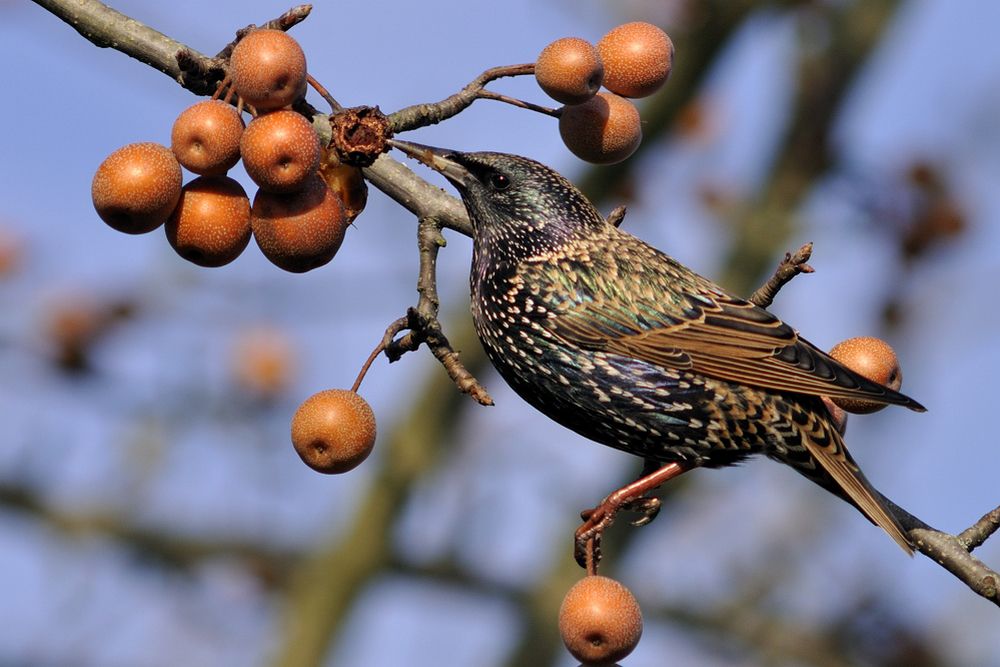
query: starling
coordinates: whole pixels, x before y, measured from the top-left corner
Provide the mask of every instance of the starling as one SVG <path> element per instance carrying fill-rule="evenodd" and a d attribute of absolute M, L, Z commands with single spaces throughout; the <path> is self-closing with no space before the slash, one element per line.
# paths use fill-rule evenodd
<path fill-rule="evenodd" d="M 610 495 L 577 534 L 578 559 L 581 537 L 596 537 L 621 505 L 649 500 L 643 495 L 670 477 L 696 467 L 723 467 L 759 453 L 787 465 L 853 505 L 911 554 L 913 547 L 901 525 L 851 457 L 824 401 L 824 397 L 863 398 L 924 411 L 919 402 L 859 375 L 827 355 L 765 309 L 732 294 L 639 239 L 607 222 L 580 190 L 555 171 L 525 157 L 491 152 L 463 153 L 396 141 L 393 145 L 442 173 L 459 191 L 472 224 L 474 245 L 471 273 L 471 306 L 475 327 L 490 360 L 507 383 L 530 404 L 555 421 L 592 440 L 637 455 L 660 470 Z"/>

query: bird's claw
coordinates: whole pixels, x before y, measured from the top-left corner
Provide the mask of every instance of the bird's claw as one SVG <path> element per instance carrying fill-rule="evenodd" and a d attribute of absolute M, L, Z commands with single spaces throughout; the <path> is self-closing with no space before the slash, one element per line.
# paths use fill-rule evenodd
<path fill-rule="evenodd" d="M 612 524 L 618 508 L 608 508 L 606 498 L 597 507 L 582 511 L 580 516 L 584 523 L 575 531 L 574 558 L 579 566 L 585 569 L 591 574 L 596 574 L 597 567 L 601 559 L 600 541 L 604 530 Z"/>
<path fill-rule="evenodd" d="M 657 516 L 661 508 L 661 502 L 659 498 L 653 497 L 640 497 L 623 505 L 622 508 L 640 515 L 630 522 L 632 526 L 638 527 L 646 525 L 654 520 Z"/>
<path fill-rule="evenodd" d="M 576 531 L 575 536 L 574 557 L 577 563 L 591 573 L 595 573 L 601 558 L 600 544 L 602 534 L 614 521 L 618 512 L 622 510 L 636 512 L 641 515 L 629 523 L 634 526 L 642 526 L 651 522 L 658 515 L 661 505 L 660 499 L 654 497 L 642 496 L 631 498 L 622 498 L 612 493 L 596 507 L 580 512 L 583 523 Z"/>

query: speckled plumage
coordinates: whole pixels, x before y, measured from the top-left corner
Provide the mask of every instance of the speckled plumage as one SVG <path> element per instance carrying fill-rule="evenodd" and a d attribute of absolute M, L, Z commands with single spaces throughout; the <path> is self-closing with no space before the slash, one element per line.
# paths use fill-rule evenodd
<path fill-rule="evenodd" d="M 906 535 L 852 459 L 819 396 L 860 396 L 922 410 L 912 399 L 867 380 L 842 366 L 765 310 L 731 294 L 642 241 L 606 222 L 580 191 L 553 170 L 526 158 L 496 153 L 437 152 L 430 165 L 442 171 L 459 189 L 473 224 L 474 249 L 471 275 L 472 311 L 477 332 L 494 366 L 519 395 L 552 419 L 590 439 L 658 462 L 710 467 L 730 465 L 758 452 L 788 465 L 855 506 L 909 551 Z"/>

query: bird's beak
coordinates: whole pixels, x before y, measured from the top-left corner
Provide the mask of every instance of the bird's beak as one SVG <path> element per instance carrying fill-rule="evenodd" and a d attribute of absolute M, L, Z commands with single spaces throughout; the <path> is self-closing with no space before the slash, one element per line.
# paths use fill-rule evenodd
<path fill-rule="evenodd" d="M 455 151 L 394 139 L 390 139 L 389 144 L 443 175 L 458 188 L 463 189 L 470 184 L 474 177 L 468 169 L 454 160 Z"/>

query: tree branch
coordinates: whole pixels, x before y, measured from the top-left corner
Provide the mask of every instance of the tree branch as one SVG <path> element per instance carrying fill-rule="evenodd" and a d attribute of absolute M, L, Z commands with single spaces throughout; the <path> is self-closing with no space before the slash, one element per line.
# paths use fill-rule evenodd
<path fill-rule="evenodd" d="M 135 523 L 122 514 L 109 511 L 88 511 L 64 510 L 44 500 L 43 495 L 28 487 L 0 482 L 0 507 L 38 518 L 65 534 L 74 536 L 95 535 L 115 540 L 117 544 L 135 551 L 164 565 L 185 570 L 211 559 L 224 558 L 243 561 L 262 574 L 269 583 L 276 583 L 303 554 L 294 550 L 284 549 L 237 538 L 203 537 L 184 534 L 160 527 L 150 527 Z"/>
<path fill-rule="evenodd" d="M 813 245 L 810 241 L 793 254 L 787 252 L 770 278 L 747 299 L 759 307 L 766 308 L 772 304 L 774 299 L 781 288 L 793 278 L 801 273 L 811 273 L 815 270 L 806 263 L 811 255 Z"/>
<path fill-rule="evenodd" d="M 493 405 L 493 401 L 486 390 L 462 364 L 443 331 L 438 319 L 439 301 L 436 285 L 436 265 L 438 252 L 445 244 L 440 224 L 434 217 L 422 217 L 418 225 L 418 243 L 420 262 L 417 286 L 419 297 L 417 306 L 409 309 L 406 318 L 397 321 L 387 329 L 383 344 L 386 356 L 392 361 L 396 361 L 406 352 L 415 350 L 424 342 L 445 369 L 452 380 L 461 391 L 470 395 L 483 405 Z M 405 327 L 409 332 L 397 340 L 395 335 Z"/>
<path fill-rule="evenodd" d="M 460 91 L 436 103 L 423 103 L 404 108 L 389 115 L 390 124 L 394 132 L 403 132 L 439 123 L 458 114 L 478 99 L 492 98 L 497 99 L 496 95 L 483 90 L 488 83 L 499 78 L 534 74 L 534 63 L 491 68 L 482 73 Z M 537 107 L 533 109 L 552 115 L 557 114 L 554 110 Z M 502 100 L 510 103 L 511 97 Z M 517 100 L 520 105 L 528 104 Z"/>
<path fill-rule="evenodd" d="M 989 512 L 974 524 L 956 536 L 933 528 L 901 508 L 886 497 L 879 494 L 892 514 L 907 532 L 917 550 L 946 569 L 980 596 L 1000 607 L 1000 575 L 971 554 L 972 550 L 981 545 L 1000 525 L 1000 506 Z"/>

